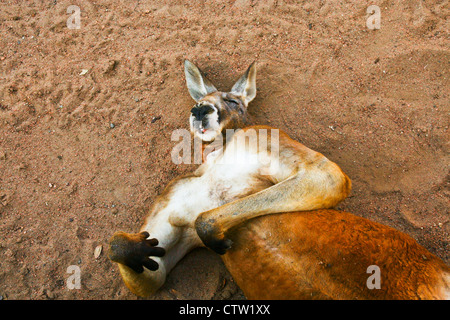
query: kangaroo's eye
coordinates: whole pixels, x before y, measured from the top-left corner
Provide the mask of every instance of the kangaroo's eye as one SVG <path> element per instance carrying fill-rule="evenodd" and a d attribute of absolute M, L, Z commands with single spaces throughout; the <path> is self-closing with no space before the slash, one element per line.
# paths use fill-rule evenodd
<path fill-rule="evenodd" d="M 230 107 L 234 108 L 239 106 L 239 102 L 233 99 L 224 99 L 224 100 Z"/>

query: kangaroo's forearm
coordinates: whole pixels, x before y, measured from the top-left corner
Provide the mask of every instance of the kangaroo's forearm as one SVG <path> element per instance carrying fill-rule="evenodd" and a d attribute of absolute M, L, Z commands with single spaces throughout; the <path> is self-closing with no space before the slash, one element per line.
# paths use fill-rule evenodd
<path fill-rule="evenodd" d="M 289 187 L 295 183 L 294 178 L 291 178 L 281 183 L 256 193 L 237 200 L 224 205 L 209 211 L 205 216 L 211 219 L 222 222 L 221 226 L 225 229 L 228 229 L 246 220 L 265 214 L 269 214 L 286 210 L 290 211 L 289 209 L 295 210 L 292 205 L 293 204 L 286 201 L 289 197 L 290 192 Z"/>
<path fill-rule="evenodd" d="M 326 174 L 322 170 L 303 171 L 271 187 L 203 213 L 199 219 L 205 221 L 207 220 L 215 225 L 220 225 L 220 230 L 225 231 L 249 219 L 267 214 L 283 212 L 315 210 L 313 209 L 328 208 L 334 206 L 341 201 L 348 195 L 348 191 L 346 187 L 336 186 L 340 184 L 346 185 L 347 179 L 345 175 L 341 177 L 332 177 Z"/>

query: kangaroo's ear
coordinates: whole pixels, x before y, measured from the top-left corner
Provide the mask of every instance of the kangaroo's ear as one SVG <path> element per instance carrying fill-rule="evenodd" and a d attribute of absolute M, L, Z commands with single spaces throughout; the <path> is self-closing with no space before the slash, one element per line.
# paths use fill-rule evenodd
<path fill-rule="evenodd" d="M 185 75 L 188 89 L 191 96 L 196 102 L 200 100 L 209 93 L 215 92 L 218 90 L 214 86 L 203 74 L 199 68 L 195 66 L 191 61 L 185 60 L 184 67 L 185 71 Z"/>
<path fill-rule="evenodd" d="M 241 97 L 245 104 L 246 105 L 254 99 L 256 95 L 256 62 L 253 62 L 249 67 L 242 77 L 235 83 L 230 92 Z"/>

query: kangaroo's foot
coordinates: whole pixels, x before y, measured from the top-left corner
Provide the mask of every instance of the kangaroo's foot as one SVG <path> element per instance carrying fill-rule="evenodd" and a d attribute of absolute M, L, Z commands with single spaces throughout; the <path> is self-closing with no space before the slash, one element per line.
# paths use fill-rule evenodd
<path fill-rule="evenodd" d="M 109 243 L 110 245 L 108 256 L 113 261 L 127 266 L 137 273 L 142 273 L 145 267 L 152 271 L 156 271 L 159 267 L 157 262 L 149 258 L 149 256 L 163 257 L 166 251 L 160 247 L 155 247 L 159 244 L 157 239 L 146 239 L 150 236 L 148 232 L 144 232 L 133 234 L 122 232 L 116 232 L 111 239 Z"/>

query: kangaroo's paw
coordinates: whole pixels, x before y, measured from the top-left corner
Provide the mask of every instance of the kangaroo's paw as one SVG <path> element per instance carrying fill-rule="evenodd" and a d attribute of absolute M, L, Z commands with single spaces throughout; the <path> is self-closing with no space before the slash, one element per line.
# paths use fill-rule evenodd
<path fill-rule="evenodd" d="M 197 233 L 202 241 L 205 245 L 205 246 L 209 248 L 215 252 L 221 255 L 225 254 L 227 250 L 231 248 L 233 242 L 229 239 L 226 238 L 223 232 L 217 229 L 214 225 L 215 220 L 207 219 L 202 219 L 201 217 L 196 220 L 196 229 Z"/>
<path fill-rule="evenodd" d="M 149 237 L 149 233 L 144 231 L 144 232 L 133 234 L 122 232 L 116 232 L 111 239 L 109 243 L 110 244 L 108 256 L 113 261 L 127 266 L 138 273 L 142 273 L 145 267 L 152 271 L 156 271 L 159 267 L 157 262 L 149 258 L 149 256 L 154 256 L 161 257 L 165 254 L 165 250 L 160 247 L 155 247 L 159 244 L 157 239 L 146 239 Z"/>
<path fill-rule="evenodd" d="M 230 249 L 232 245 L 233 241 L 224 237 L 222 238 L 211 238 L 205 245 L 212 250 L 220 255 L 222 255 L 226 253 L 228 249 Z"/>

